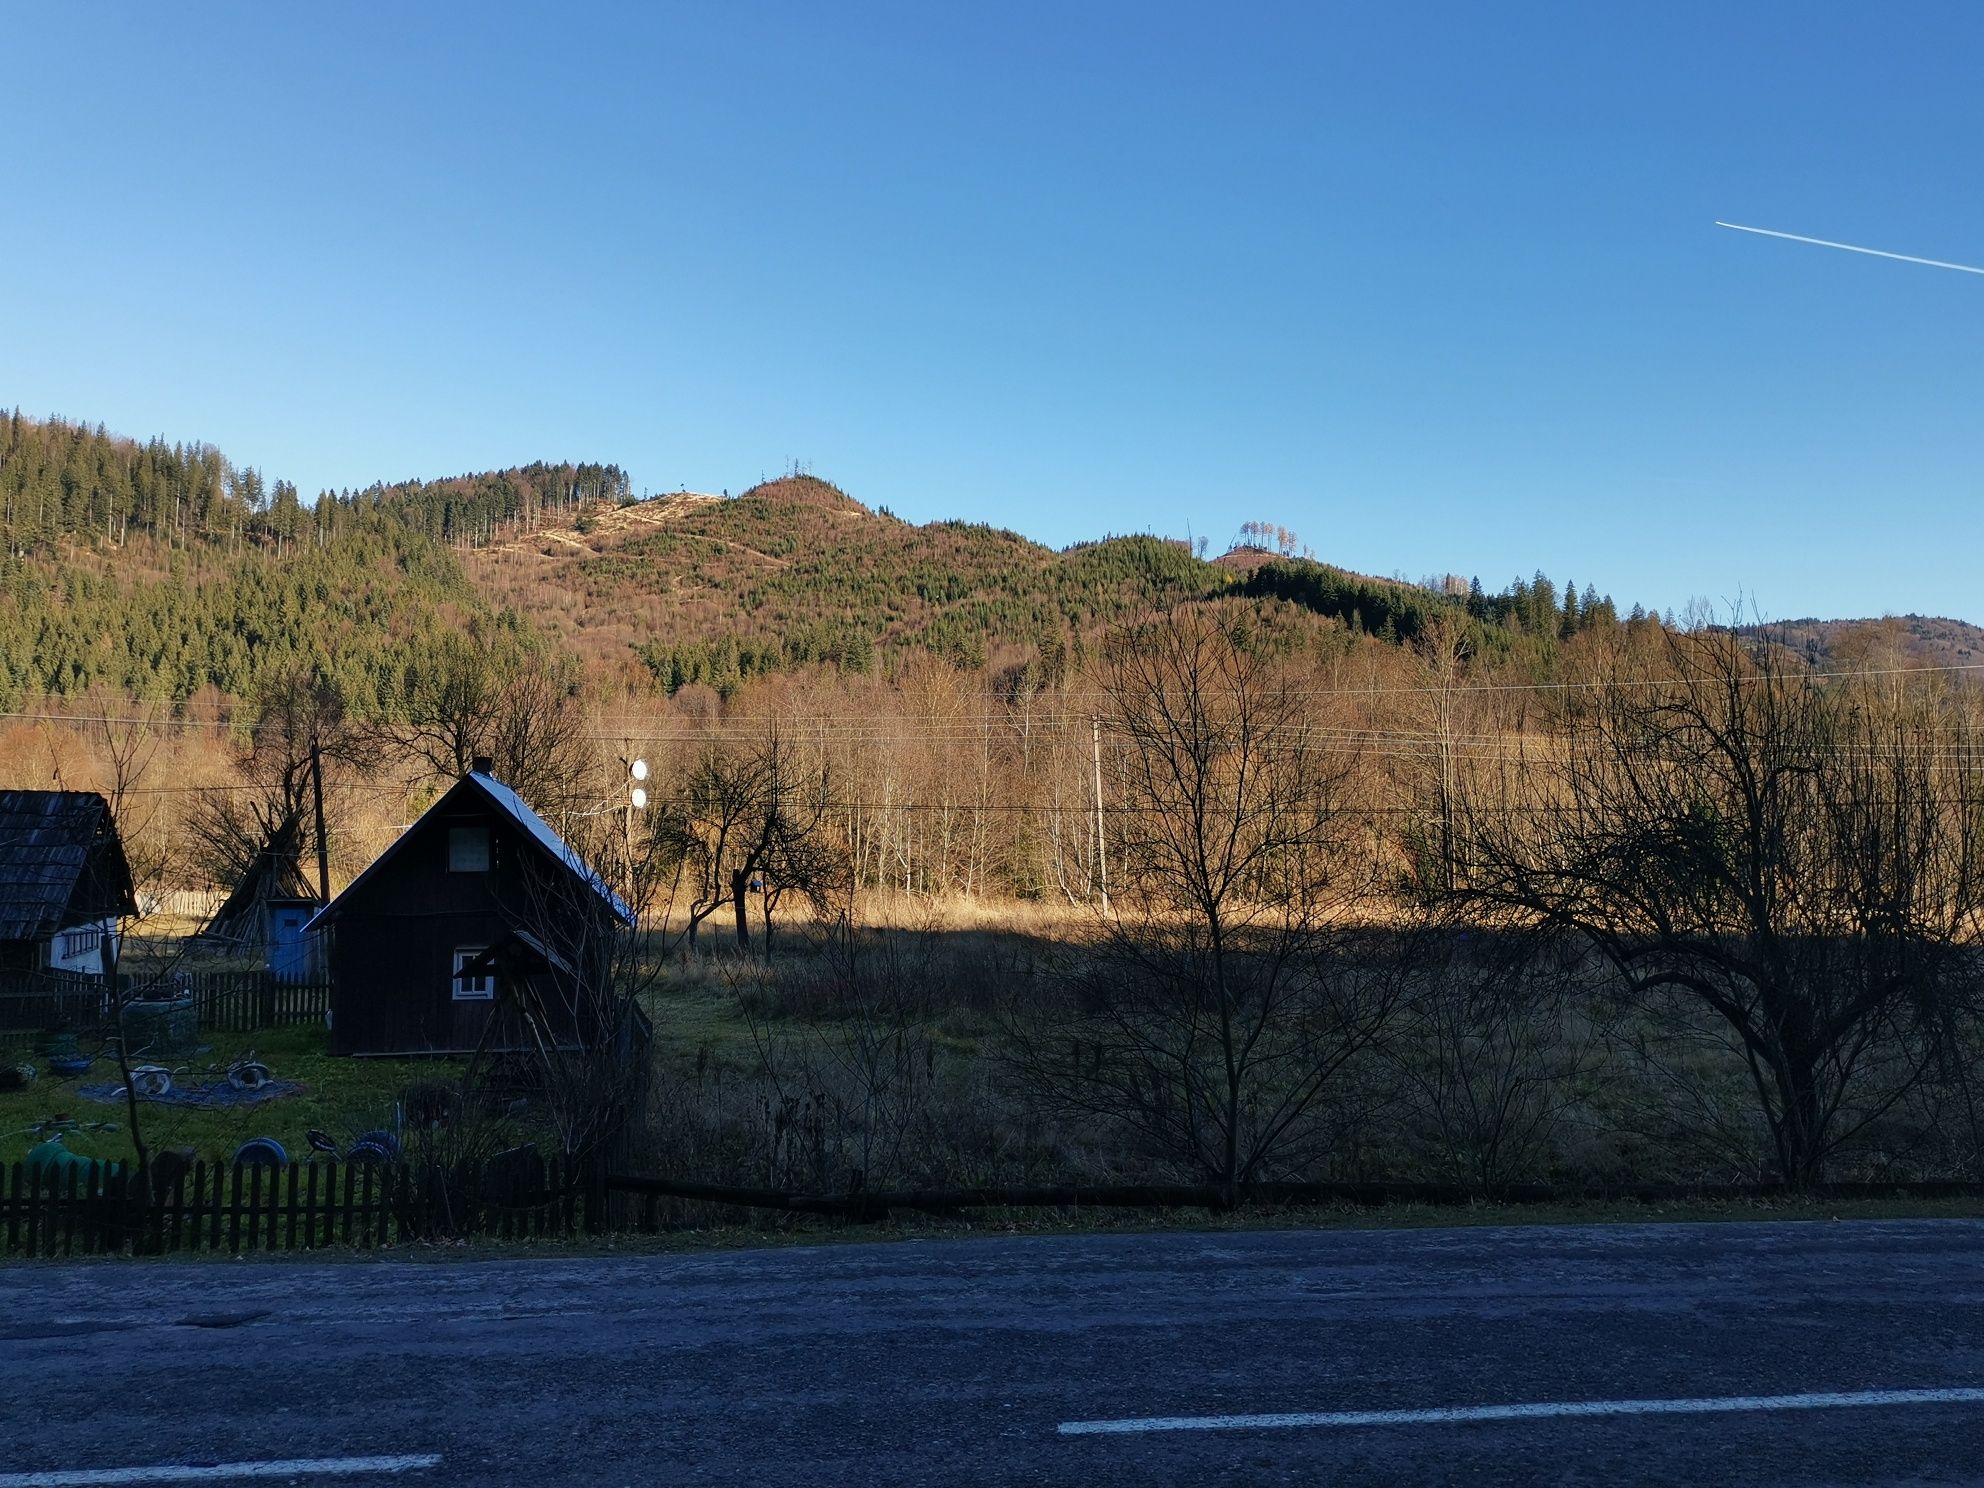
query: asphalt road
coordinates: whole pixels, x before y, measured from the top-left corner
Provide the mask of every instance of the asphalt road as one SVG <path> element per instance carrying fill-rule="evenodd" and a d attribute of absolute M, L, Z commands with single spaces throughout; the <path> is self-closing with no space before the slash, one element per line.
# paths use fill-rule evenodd
<path fill-rule="evenodd" d="M 0 1488 L 86 1482 L 49 1473 L 368 1457 L 375 1472 L 334 1477 L 277 1465 L 269 1479 L 358 1485 L 977 1484 L 1759 1484 L 1984 1483 L 1984 1223 L 1929 1221 L 950 1240 L 684 1256 L 464 1263 L 123 1263 L 0 1269 Z M 1393 1415 L 1481 1407 L 1549 1408 L 1482 1419 Z M 1213 1418 L 1267 1413 L 1297 1419 L 1251 1426 Z M 1974 1392 L 1895 1399 L 1891 1391 Z"/>

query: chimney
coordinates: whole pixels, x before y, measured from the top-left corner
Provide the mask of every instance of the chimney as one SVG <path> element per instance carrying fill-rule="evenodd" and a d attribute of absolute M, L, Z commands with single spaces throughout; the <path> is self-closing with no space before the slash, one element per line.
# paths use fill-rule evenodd
<path fill-rule="evenodd" d="M 471 773 L 488 776 L 493 775 L 493 757 L 485 755 L 478 755 L 472 758 Z"/>

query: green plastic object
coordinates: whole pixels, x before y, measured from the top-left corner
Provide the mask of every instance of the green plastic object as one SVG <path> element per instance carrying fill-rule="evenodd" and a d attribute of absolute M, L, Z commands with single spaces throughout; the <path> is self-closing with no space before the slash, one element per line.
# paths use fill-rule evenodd
<path fill-rule="evenodd" d="M 65 1148 L 61 1135 L 49 1138 L 30 1150 L 24 1159 L 25 1177 L 32 1188 L 56 1189 L 66 1184 L 69 1172 L 76 1173 L 78 1191 L 85 1190 L 93 1184 L 96 1161 L 70 1152 Z"/>

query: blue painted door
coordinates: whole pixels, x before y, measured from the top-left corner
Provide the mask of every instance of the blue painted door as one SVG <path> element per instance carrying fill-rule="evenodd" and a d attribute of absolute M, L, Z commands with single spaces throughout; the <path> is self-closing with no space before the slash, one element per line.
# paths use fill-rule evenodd
<path fill-rule="evenodd" d="M 271 932 L 269 952 L 269 968 L 280 982 L 302 982 L 310 980 L 315 974 L 315 937 L 304 935 L 303 928 L 314 911 L 307 906 L 279 906 L 271 910 Z"/>

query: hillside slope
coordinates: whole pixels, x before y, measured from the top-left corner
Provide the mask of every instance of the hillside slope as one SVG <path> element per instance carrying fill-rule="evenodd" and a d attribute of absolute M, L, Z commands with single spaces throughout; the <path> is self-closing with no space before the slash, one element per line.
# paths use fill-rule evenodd
<path fill-rule="evenodd" d="M 1809 617 L 1761 626 L 1804 654 L 1816 665 L 1829 670 L 1873 667 L 1912 666 L 1984 667 L 1984 627 L 1956 619 L 1909 614 L 1873 620 L 1828 620 Z"/>
<path fill-rule="evenodd" d="M 914 525 L 867 508 L 826 482 L 803 476 L 766 483 L 730 500 L 686 493 L 588 514 L 576 525 L 481 549 L 466 558 L 466 571 L 491 600 L 547 624 L 591 662 L 610 666 L 637 654 L 665 688 L 701 681 L 724 687 L 753 674 L 820 660 L 863 671 L 889 648 L 919 648 L 977 667 L 1002 644 L 1038 647 L 1144 607 L 1227 592 L 1235 578 L 1178 543 L 1147 536 L 1114 538 L 1058 552 L 1002 528 L 956 521 Z"/>
<path fill-rule="evenodd" d="M 1562 644 L 1588 631 L 1659 625 L 1636 607 L 1625 617 L 1592 586 L 1560 588 L 1540 573 L 1499 593 L 1439 592 L 1249 545 L 1208 561 L 1180 542 L 1147 535 L 1108 538 L 1057 551 L 985 522 L 907 523 L 809 475 L 772 480 L 734 499 L 686 491 L 636 502 L 628 475 L 614 464 L 551 463 L 332 493 L 306 505 L 293 485 L 233 465 L 209 445 L 126 440 L 93 426 L 15 414 L 0 418 L 0 706 L 105 687 L 177 703 L 202 692 L 246 698 L 273 672 L 302 665 L 336 676 L 356 707 L 386 711 L 437 649 L 467 630 L 486 648 L 535 650 L 550 639 L 602 678 L 636 690 L 706 682 L 725 692 L 752 676 L 824 662 L 848 671 L 891 670 L 908 654 L 930 654 L 971 669 L 1040 659 L 1050 671 L 1105 626 L 1149 608 L 1202 600 L 1257 601 L 1314 624 L 1310 634 L 1408 645 L 1438 624 L 1472 653 L 1542 677 L 1556 666 Z M 1817 661 L 1841 665 L 1971 665 L 1984 658 L 1984 628 L 1912 616 L 1880 622 L 1802 620 L 1779 628 Z"/>
<path fill-rule="evenodd" d="M 612 507 L 595 503 L 568 526 L 551 525 L 465 555 L 466 571 L 492 602 L 549 628 L 595 667 L 634 683 L 658 682 L 667 691 L 702 682 L 726 691 L 749 677 L 819 662 L 863 672 L 913 650 L 934 653 L 968 668 L 1039 652 L 1050 663 L 1102 627 L 1153 607 L 1224 598 L 1279 603 L 1346 638 L 1361 635 L 1392 643 L 1412 643 L 1444 616 L 1472 652 L 1546 671 L 1562 642 L 1588 629 L 1653 623 L 1636 611 L 1628 623 L 1594 587 L 1562 592 L 1541 574 L 1498 593 L 1441 593 L 1255 547 L 1202 560 L 1181 542 L 1147 535 L 1109 538 L 1057 551 L 990 524 L 947 521 L 916 525 L 868 508 L 827 482 L 800 475 L 761 485 L 734 499 L 687 493 Z"/>

